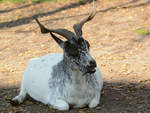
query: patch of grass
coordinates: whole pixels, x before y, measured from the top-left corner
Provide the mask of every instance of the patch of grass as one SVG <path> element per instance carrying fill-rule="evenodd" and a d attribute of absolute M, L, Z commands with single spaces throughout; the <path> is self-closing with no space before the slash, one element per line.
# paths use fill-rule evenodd
<path fill-rule="evenodd" d="M 10 2 L 15 3 L 23 3 L 25 1 L 23 0 L 0 0 L 0 3 L 6 3 Z"/>
<path fill-rule="evenodd" d="M 150 29 L 141 28 L 134 31 L 136 32 L 136 33 L 140 35 L 150 35 Z"/>
<path fill-rule="evenodd" d="M 53 1 L 51 0 L 30 0 L 34 3 L 38 2 L 42 2 Z"/>
<path fill-rule="evenodd" d="M 75 0 L 81 2 L 87 1 L 85 2 L 92 2 L 94 0 Z"/>

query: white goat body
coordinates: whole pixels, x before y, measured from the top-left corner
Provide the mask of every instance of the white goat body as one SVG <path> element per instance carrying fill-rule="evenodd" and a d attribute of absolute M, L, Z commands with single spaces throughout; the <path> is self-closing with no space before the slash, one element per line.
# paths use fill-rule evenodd
<path fill-rule="evenodd" d="M 13 99 L 14 100 L 18 100 L 20 104 L 21 103 L 22 103 L 27 93 L 28 94 L 32 97 L 32 98 L 45 104 L 47 104 L 53 107 L 54 108 L 61 110 L 68 110 L 70 105 L 74 106 L 72 107 L 80 108 L 89 105 L 90 108 L 95 107 L 99 104 L 100 98 L 100 92 L 102 88 L 103 82 L 101 73 L 97 67 L 94 75 L 82 75 L 81 72 L 77 71 L 76 70 L 72 72 L 71 78 L 65 83 L 62 83 L 68 78 L 62 78 L 61 72 L 58 73 L 60 73 L 60 77 L 58 77 L 55 79 L 52 78 L 56 76 L 52 76 L 53 68 L 53 67 L 59 63 L 63 58 L 63 54 L 49 54 L 47 55 L 40 58 L 35 58 L 31 59 L 26 70 L 25 71 L 23 75 L 22 81 L 20 94 Z M 51 82 L 53 84 L 55 81 L 54 85 L 57 81 L 60 85 L 61 86 L 51 87 L 50 86 Z M 93 76 L 93 80 L 95 81 L 89 81 L 87 80 L 87 76 Z M 97 85 L 99 86 L 92 86 L 93 82 L 97 82 L 98 84 Z M 64 84 L 64 86 L 62 85 L 60 84 Z M 62 91 L 59 90 L 61 89 Z"/>

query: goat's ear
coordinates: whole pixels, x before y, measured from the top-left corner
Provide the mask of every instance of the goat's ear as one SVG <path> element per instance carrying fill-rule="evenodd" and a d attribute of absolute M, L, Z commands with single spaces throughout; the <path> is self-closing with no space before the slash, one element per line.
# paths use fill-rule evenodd
<path fill-rule="evenodd" d="M 64 41 L 63 41 L 57 37 L 56 38 L 56 34 L 55 36 L 51 31 L 50 33 L 53 38 L 61 48 L 64 48 Z"/>

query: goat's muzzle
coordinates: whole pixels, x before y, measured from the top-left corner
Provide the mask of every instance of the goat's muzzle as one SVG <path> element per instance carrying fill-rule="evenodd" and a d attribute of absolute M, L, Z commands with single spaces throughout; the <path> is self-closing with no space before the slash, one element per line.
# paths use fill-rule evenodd
<path fill-rule="evenodd" d="M 90 61 L 89 65 L 90 64 L 88 67 L 87 65 L 88 73 L 95 73 L 96 71 L 96 69 L 95 69 L 97 66 L 96 62 L 94 60 Z"/>

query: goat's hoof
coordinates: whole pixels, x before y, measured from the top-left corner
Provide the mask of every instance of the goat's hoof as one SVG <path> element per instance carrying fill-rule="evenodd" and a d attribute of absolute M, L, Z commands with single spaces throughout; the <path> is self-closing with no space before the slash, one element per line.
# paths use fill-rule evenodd
<path fill-rule="evenodd" d="M 13 106 L 18 106 L 20 104 L 18 100 L 12 100 L 14 99 L 10 100 L 10 104 Z"/>
<path fill-rule="evenodd" d="M 89 108 L 94 108 L 98 106 L 99 102 L 95 101 L 94 101 L 89 104 Z"/>

